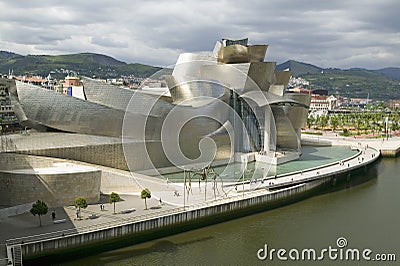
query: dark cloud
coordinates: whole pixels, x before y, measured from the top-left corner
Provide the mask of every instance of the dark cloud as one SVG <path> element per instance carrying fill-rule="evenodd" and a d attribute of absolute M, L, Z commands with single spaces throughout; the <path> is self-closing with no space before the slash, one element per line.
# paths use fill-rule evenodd
<path fill-rule="evenodd" d="M 118 37 L 119 36 L 114 36 L 114 38 L 109 38 L 102 36 L 95 36 L 91 38 L 91 43 L 105 47 L 116 48 L 126 48 L 128 47 L 128 43 L 124 41 L 120 41 Z"/>
<path fill-rule="evenodd" d="M 301 0 L 297 1 L 281 0 L 257 1 L 253 0 L 241 1 L 131 1 L 127 0 L 113 1 L 104 0 L 94 1 L 71 1 L 45 0 L 39 1 L 0 1 L 0 10 L 7 10 L 0 17 L 0 49 L 13 51 L 19 53 L 58 54 L 80 52 L 93 52 L 106 54 L 127 62 L 138 62 L 159 65 L 169 65 L 174 63 L 179 53 L 209 50 L 213 48 L 216 40 L 223 38 L 238 38 L 249 37 L 251 43 L 270 43 L 267 59 L 282 62 L 289 59 L 302 61 L 325 67 L 355 67 L 378 68 L 388 66 L 400 66 L 400 22 L 397 15 L 400 5 L 397 0 L 382 0 L 378 1 L 366 0 L 329 1 Z"/>

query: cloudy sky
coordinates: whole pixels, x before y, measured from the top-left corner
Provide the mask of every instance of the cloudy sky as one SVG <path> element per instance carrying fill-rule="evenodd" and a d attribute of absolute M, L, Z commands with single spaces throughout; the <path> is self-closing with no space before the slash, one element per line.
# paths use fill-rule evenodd
<path fill-rule="evenodd" d="M 63 54 L 85 52 L 102 53 L 128 63 L 141 63 L 165 66 L 175 63 L 179 53 L 212 50 L 216 40 L 223 38 L 238 38 L 249 37 L 250 44 L 269 44 L 266 60 L 281 62 L 291 59 L 313 64 L 323 67 L 338 67 L 342 68 L 359 67 L 374 69 L 390 66 L 400 67 L 400 0 L 342 0 L 334 1 L 312 0 L 245 0 L 179 1 L 93 0 L 42 0 L 38 1 L 26 0 L 0 0 L 0 49 L 21 54 Z"/>

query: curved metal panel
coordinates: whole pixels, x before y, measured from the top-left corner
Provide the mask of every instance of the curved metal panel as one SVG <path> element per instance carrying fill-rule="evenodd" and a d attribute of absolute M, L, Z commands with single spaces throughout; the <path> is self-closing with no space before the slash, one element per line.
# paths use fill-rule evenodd
<path fill-rule="evenodd" d="M 50 128 L 57 129 L 62 131 L 89 134 L 109 136 L 121 136 L 123 119 L 125 115 L 125 111 L 68 96 L 32 85 L 16 81 L 18 96 L 18 101 L 26 118 L 28 124 L 36 128 L 35 124 L 43 125 Z M 158 118 L 154 116 L 137 113 L 130 113 L 126 115 L 134 117 L 138 122 L 138 126 L 141 122 L 144 127 L 147 120 L 151 122 L 148 124 L 157 123 Z M 139 138 L 142 136 L 139 132 L 132 131 L 130 137 Z"/>
<path fill-rule="evenodd" d="M 303 106 L 292 106 L 288 107 L 284 107 L 285 112 L 292 124 L 295 130 L 297 131 L 303 127 L 305 127 L 308 115 L 308 111 L 309 109 Z M 302 102 L 305 106 L 309 106 L 311 99 L 311 95 L 309 94 L 297 93 L 288 93 L 286 94 L 285 95 L 285 99 L 291 99 L 297 102 Z"/>
<path fill-rule="evenodd" d="M 263 62 L 265 57 L 268 46 L 269 45 L 250 45 L 252 46 L 248 46 L 248 51 L 250 59 L 250 62 Z"/>
<path fill-rule="evenodd" d="M 283 85 L 286 90 L 287 87 L 292 73 L 290 72 L 292 71 L 276 71 L 275 76 L 276 74 L 276 80 L 275 84 L 278 85 Z"/>
<path fill-rule="evenodd" d="M 271 106 L 272 111 L 275 121 L 276 130 L 277 134 L 277 140 L 276 147 L 281 150 L 292 150 L 299 151 L 301 146 L 300 139 L 292 125 L 292 124 L 281 106 Z"/>
<path fill-rule="evenodd" d="M 114 85 L 108 84 L 101 81 L 94 80 L 83 76 L 82 81 L 84 85 L 84 91 L 88 101 L 102 105 L 125 112 L 130 101 L 135 101 L 132 103 L 135 107 L 134 113 L 140 113 L 146 115 L 149 113 L 142 111 L 147 110 L 148 105 L 152 104 L 153 108 L 149 114 L 156 117 L 162 117 L 173 107 L 170 103 L 161 99 L 157 96 L 143 93 L 139 90 L 133 90 L 120 88 Z"/>
<path fill-rule="evenodd" d="M 276 95 L 268 92 L 256 91 L 251 91 L 243 94 L 239 97 L 250 99 L 257 103 L 260 107 L 268 105 L 288 104 L 293 105 L 297 105 L 302 106 L 306 108 L 308 108 L 309 107 L 302 102 L 279 96 Z"/>
<path fill-rule="evenodd" d="M 218 62 L 229 64 L 236 63 L 246 63 L 250 62 L 250 56 L 247 47 L 242 45 L 234 44 L 233 45 L 227 46 L 222 46 L 219 52 L 218 57 Z"/>
<path fill-rule="evenodd" d="M 275 69 L 276 63 L 274 62 L 252 62 L 251 64 L 250 62 L 250 67 L 248 72 L 248 76 L 244 90 L 245 91 L 255 90 L 259 90 L 268 91 L 269 86 L 274 82 L 275 76 Z"/>

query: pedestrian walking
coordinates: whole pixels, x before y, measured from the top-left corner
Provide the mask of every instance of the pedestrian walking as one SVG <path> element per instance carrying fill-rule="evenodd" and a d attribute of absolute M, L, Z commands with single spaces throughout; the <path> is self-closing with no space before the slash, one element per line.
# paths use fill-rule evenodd
<path fill-rule="evenodd" d="M 55 210 L 53 210 L 51 216 L 52 214 L 52 219 L 55 220 L 56 216 Z"/>

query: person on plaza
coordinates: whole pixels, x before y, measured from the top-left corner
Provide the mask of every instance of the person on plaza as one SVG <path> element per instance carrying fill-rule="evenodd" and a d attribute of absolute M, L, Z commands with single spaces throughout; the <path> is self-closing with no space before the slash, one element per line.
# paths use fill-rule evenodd
<path fill-rule="evenodd" d="M 55 220 L 56 216 L 55 210 L 53 210 L 52 213 L 52 219 Z"/>

